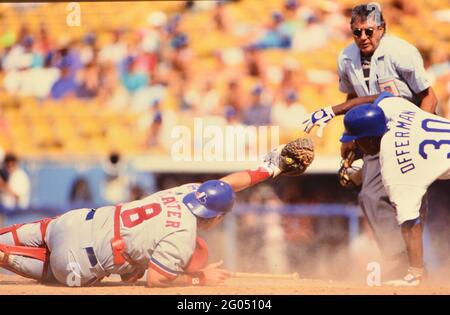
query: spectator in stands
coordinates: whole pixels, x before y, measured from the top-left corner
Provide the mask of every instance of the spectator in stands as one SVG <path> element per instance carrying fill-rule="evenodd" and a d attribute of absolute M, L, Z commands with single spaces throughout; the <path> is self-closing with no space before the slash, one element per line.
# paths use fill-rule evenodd
<path fill-rule="evenodd" d="M 271 125 L 271 106 L 265 102 L 263 97 L 264 95 L 264 88 L 260 85 L 255 85 L 252 90 L 252 95 L 250 107 L 244 112 L 243 117 L 243 123 L 247 125 L 262 126 Z"/>
<path fill-rule="evenodd" d="M 36 43 L 33 37 L 34 36 L 28 35 L 23 39 L 22 44 L 24 56 L 23 57 L 26 61 L 27 66 L 31 68 L 42 67 L 43 63 L 43 55 L 41 54 L 35 49 Z"/>
<path fill-rule="evenodd" d="M 323 13 L 323 21 L 327 29 L 327 33 L 332 34 L 333 39 L 340 40 L 346 40 L 351 38 L 351 33 L 348 29 L 348 22 L 347 18 L 344 13 L 344 8 L 342 4 L 338 2 L 326 1 L 321 4 L 321 10 Z"/>
<path fill-rule="evenodd" d="M 298 0 L 285 0 L 283 6 L 283 13 L 286 20 L 296 23 L 297 28 L 304 28 L 305 25 L 308 18 L 314 15 L 314 11 L 309 5 L 303 4 Z"/>
<path fill-rule="evenodd" d="M 100 80 L 98 66 L 93 60 L 83 68 L 79 71 L 78 75 L 76 95 L 78 98 L 88 99 L 96 97 L 98 94 L 101 82 Z"/>
<path fill-rule="evenodd" d="M 123 70 L 121 76 L 121 82 L 127 89 L 131 93 L 133 93 L 144 87 L 148 85 L 149 81 L 149 78 L 147 73 L 142 72 L 137 69 L 136 56 L 128 56 L 123 63 Z"/>
<path fill-rule="evenodd" d="M 296 90 L 290 90 L 285 93 L 284 100 L 275 104 L 272 110 L 272 121 L 274 125 L 280 126 L 280 128 L 289 130 L 293 132 L 298 128 L 298 121 L 303 119 L 307 116 L 307 111 L 303 105 L 298 102 L 298 96 Z"/>
<path fill-rule="evenodd" d="M 141 49 L 142 53 L 138 56 L 138 62 L 141 68 L 147 72 L 152 77 L 157 68 L 158 63 L 164 58 L 163 53 L 163 48 L 165 38 L 164 27 L 167 22 L 167 17 L 165 13 L 160 11 L 156 11 L 151 13 L 150 13 L 147 19 L 148 28 L 143 29 L 140 33 L 141 39 Z"/>
<path fill-rule="evenodd" d="M 220 104 L 220 94 L 218 90 L 214 85 L 214 81 L 210 79 L 206 79 L 203 84 L 202 88 L 200 92 L 199 99 L 198 107 L 197 111 L 205 115 L 212 115 L 219 114 L 220 110 L 219 108 Z"/>
<path fill-rule="evenodd" d="M 116 204 L 122 202 L 124 202 L 129 199 L 129 177 L 127 174 L 127 165 L 119 152 L 112 151 L 109 155 L 107 160 L 102 164 L 103 169 L 105 172 L 105 182 L 104 186 L 102 193 L 103 199 L 111 204 Z"/>
<path fill-rule="evenodd" d="M 112 39 L 111 43 L 106 45 L 100 49 L 99 54 L 99 62 L 104 63 L 110 63 L 117 64 L 121 61 L 125 59 L 127 54 L 127 43 L 123 40 L 124 30 L 120 29 L 117 29 L 111 32 Z"/>
<path fill-rule="evenodd" d="M 86 178 L 82 177 L 77 177 L 74 181 L 70 190 L 69 200 L 71 204 L 71 208 L 79 208 L 92 207 L 93 199 L 91 190 L 88 182 Z"/>
<path fill-rule="evenodd" d="M 66 38 L 60 40 L 57 48 L 53 53 L 52 51 L 53 56 L 52 60 L 56 66 L 60 66 L 64 62 L 65 62 L 70 71 L 72 75 L 75 75 L 77 71 L 83 67 L 80 54 L 78 49 L 79 41 L 77 40 Z"/>
<path fill-rule="evenodd" d="M 233 79 L 228 82 L 226 91 L 224 94 L 224 98 L 222 103 L 224 108 L 231 107 L 234 111 L 234 116 L 240 118 L 244 109 L 245 96 L 244 96 L 241 85 L 237 79 Z"/>
<path fill-rule="evenodd" d="M 226 33 L 230 31 L 231 25 L 232 23 L 230 14 L 229 14 L 226 6 L 225 5 L 225 1 L 221 0 L 220 0 L 218 1 L 217 1 L 215 6 L 212 12 L 212 18 L 216 29 L 222 32 Z"/>
<path fill-rule="evenodd" d="M 80 57 L 80 61 L 83 66 L 85 66 L 96 62 L 98 58 L 97 38 L 95 33 L 90 32 L 85 35 L 83 39 L 80 43 L 79 51 Z"/>
<path fill-rule="evenodd" d="M 299 4 L 297 0 L 288 0 L 284 2 L 282 12 L 284 19 L 282 26 L 283 30 L 290 35 L 291 40 L 296 30 L 304 27 L 305 23 L 304 19 L 298 14 Z"/>
<path fill-rule="evenodd" d="M 69 97 L 75 96 L 78 86 L 76 82 L 74 72 L 72 69 L 73 65 L 70 57 L 66 56 L 61 59 L 59 64 L 57 65 L 60 70 L 60 77 L 56 81 L 51 88 L 50 92 L 50 96 L 52 99 L 59 100 Z"/>
<path fill-rule="evenodd" d="M 249 46 L 244 49 L 245 53 L 245 60 L 246 74 L 253 77 L 257 77 L 264 81 L 265 77 L 264 68 L 263 62 L 261 56 L 261 52 L 253 46 Z"/>
<path fill-rule="evenodd" d="M 23 96 L 36 96 L 34 92 L 37 88 L 36 85 L 38 85 L 35 79 L 36 73 L 39 73 L 43 63 L 43 56 L 34 50 L 35 42 L 32 36 L 26 35 L 20 44 L 15 46 L 4 59 L 4 65 L 7 71 L 3 82 L 5 89 L 8 93 Z"/>
<path fill-rule="evenodd" d="M 293 40 L 292 46 L 293 50 L 300 52 L 306 52 L 318 49 L 323 47 L 328 44 L 330 35 L 329 31 L 317 13 L 313 15 L 309 16 L 306 20 L 306 24 L 305 28 L 298 29 L 295 34 Z"/>
<path fill-rule="evenodd" d="M 30 190 L 31 190 L 29 177 L 20 166 L 18 157 L 12 153 L 7 153 L 4 158 L 4 175 L 0 180 L 1 208 L 12 211 L 17 209 L 24 210 L 28 208 L 30 200 Z"/>
<path fill-rule="evenodd" d="M 33 42 L 32 37 L 27 35 L 20 41 L 18 41 L 8 49 L 8 52 L 4 55 L 2 63 L 2 68 L 6 71 L 12 71 L 23 70 L 31 67 L 33 63 L 33 53 L 29 51 L 31 46 L 32 48 Z"/>
<path fill-rule="evenodd" d="M 115 65 L 111 63 L 100 63 L 100 74 L 99 72 L 100 84 L 98 94 L 99 100 L 101 104 L 104 104 L 110 109 L 117 111 L 117 112 L 125 110 L 128 106 L 130 97 L 130 94 L 126 88 L 121 84 L 118 71 Z"/>
<path fill-rule="evenodd" d="M 36 49 L 42 56 L 46 57 L 48 53 L 50 53 L 54 48 L 54 42 L 53 38 L 51 38 L 49 34 L 47 25 L 45 24 L 41 24 L 39 28 L 38 34 L 37 38 Z"/>
<path fill-rule="evenodd" d="M 144 147 L 147 149 L 161 146 L 161 132 L 163 120 L 163 114 L 161 110 L 160 104 L 160 100 L 154 100 L 152 105 L 148 107 L 147 112 L 142 115 L 138 121 L 138 125 L 140 129 L 146 130 L 146 135 Z"/>
<path fill-rule="evenodd" d="M 291 35 L 289 31 L 290 30 L 287 25 L 283 24 L 284 19 L 282 13 L 276 11 L 272 13 L 271 20 L 262 38 L 252 45 L 255 49 L 263 49 L 276 48 L 287 49 L 291 47 Z"/>
<path fill-rule="evenodd" d="M 283 64 L 281 81 L 275 89 L 274 96 L 274 102 L 283 101 L 286 95 L 286 94 L 293 90 L 295 91 L 299 90 L 306 81 L 305 74 L 299 63 L 296 59 L 292 58 L 286 58 Z"/>
<path fill-rule="evenodd" d="M 192 77 L 191 72 L 191 66 L 194 55 L 193 51 L 189 45 L 189 39 L 187 35 L 188 34 L 180 33 L 172 38 L 171 43 L 172 53 L 170 56 L 171 65 L 173 70 L 178 73 L 182 81 L 188 81 Z"/>
<path fill-rule="evenodd" d="M 165 30 L 169 37 L 169 39 L 171 39 L 176 35 L 180 33 L 180 23 L 182 19 L 182 14 L 177 13 L 171 18 L 169 20 L 165 26 Z"/>

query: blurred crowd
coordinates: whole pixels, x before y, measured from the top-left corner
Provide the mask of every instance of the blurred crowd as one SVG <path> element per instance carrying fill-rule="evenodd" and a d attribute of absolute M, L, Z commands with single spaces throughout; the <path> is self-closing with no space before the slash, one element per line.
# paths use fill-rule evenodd
<path fill-rule="evenodd" d="M 191 45 L 191 35 L 183 30 L 183 19 L 194 10 L 209 10 L 211 19 L 209 27 L 238 36 L 239 26 L 234 24 L 226 9 L 227 1 L 196 3 L 187 1 L 177 14 L 169 16 L 159 10 L 148 15 L 147 26 L 138 30 L 122 28 L 109 31 L 109 41 L 99 45 L 96 32 L 88 32 L 80 39 L 58 39 L 50 37 L 47 25 L 42 24 L 37 32 L 33 32 L 24 24 L 18 33 L 5 32 L 1 38 L 2 49 L 0 59 L 4 90 L 11 95 L 33 96 L 41 100 L 51 99 L 63 102 L 71 97 L 83 100 L 97 98 L 104 105 L 117 110 L 130 110 L 145 113 L 150 107 L 152 115 L 143 122 L 158 125 L 162 119 L 161 108 L 168 108 L 163 104 L 170 97 L 175 98 L 174 111 L 187 111 L 196 116 L 218 115 L 230 121 L 235 119 L 248 125 L 268 125 L 273 123 L 290 128 L 296 127 L 306 111 L 300 103 L 298 95 L 301 83 L 300 67 L 297 61 L 287 59 L 282 69 L 269 74 L 260 57 L 260 50 L 279 48 L 306 51 L 323 47 L 333 28 L 335 37 L 337 24 L 339 37 L 345 35 L 345 18 L 336 12 L 325 16 L 301 6 L 297 0 L 288 0 L 280 5 L 280 11 L 276 11 L 244 35 L 237 47 L 214 51 L 217 65 L 214 76 L 200 77 L 194 67 L 194 59 L 203 57 L 196 55 Z M 244 90 L 241 79 L 248 76 L 253 79 L 254 84 Z M 220 90 L 216 81 L 219 77 L 226 83 L 224 89 Z"/>
<path fill-rule="evenodd" d="M 38 27 L 29 28 L 25 20 L 18 31 L 4 29 L 0 37 L 0 72 L 2 90 L 10 95 L 31 96 L 41 101 L 54 100 L 59 105 L 74 99 L 81 102 L 95 99 L 102 106 L 119 112 L 134 112 L 139 114 L 138 127 L 146 132 L 145 144 L 149 147 L 161 145 L 165 125 L 172 126 L 179 115 L 208 117 L 215 116 L 224 124 L 277 125 L 285 132 L 293 131 L 312 106 L 324 106 L 313 101 L 339 101 L 332 92 L 333 99 L 315 99 L 303 94 L 305 88 L 313 86 L 318 96 L 325 96 L 333 88 L 337 91 L 337 77 L 334 69 L 318 66 L 314 70 L 304 66 L 300 57 L 304 54 L 315 54 L 331 47 L 342 47 L 351 40 L 348 15 L 351 7 L 343 1 L 321 1 L 314 5 L 311 1 L 289 0 L 271 1 L 271 9 L 266 16 L 258 16 L 257 21 L 243 21 L 236 16 L 240 4 L 249 6 L 247 1 L 214 1 L 178 1 L 176 11 L 168 13 L 161 11 L 149 11 L 146 19 L 135 28 L 123 26 L 115 28 L 105 27 L 97 31 L 85 29 L 80 37 L 64 36 L 54 37 L 45 20 Z M 449 75 L 449 51 L 423 52 L 427 66 L 436 80 Z M 397 11 L 414 16 L 419 14 L 413 3 L 397 0 L 386 6 L 387 13 Z M 337 53 L 335 57 L 316 61 L 334 65 Z M 448 85 L 442 100 L 448 102 Z M 441 108 L 448 115 L 447 105 Z M 192 25 L 198 26 L 198 30 L 193 32 Z M 198 23 L 191 22 L 198 17 Z"/>

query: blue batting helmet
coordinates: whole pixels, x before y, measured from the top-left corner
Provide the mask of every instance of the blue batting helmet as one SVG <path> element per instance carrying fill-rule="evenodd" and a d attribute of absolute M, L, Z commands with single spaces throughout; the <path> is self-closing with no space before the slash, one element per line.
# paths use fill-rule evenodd
<path fill-rule="evenodd" d="M 387 129 L 387 119 L 382 109 L 378 106 L 371 104 L 364 104 L 350 110 L 345 114 L 344 123 L 346 130 L 340 139 L 340 141 L 344 143 L 365 137 L 372 137 L 383 136 Z"/>
<path fill-rule="evenodd" d="M 212 218 L 230 211 L 234 205 L 235 199 L 235 194 L 232 188 L 229 184 L 219 180 L 210 180 L 205 182 L 194 192 L 189 193 L 183 198 L 183 202 L 195 216 L 203 218 Z"/>

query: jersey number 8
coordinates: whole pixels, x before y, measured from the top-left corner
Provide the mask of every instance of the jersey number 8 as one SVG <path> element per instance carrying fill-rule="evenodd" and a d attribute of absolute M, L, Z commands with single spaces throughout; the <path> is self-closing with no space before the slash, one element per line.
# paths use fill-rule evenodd
<path fill-rule="evenodd" d="M 130 228 L 134 227 L 134 226 L 138 225 L 144 221 L 152 218 L 158 215 L 161 211 L 161 206 L 157 203 L 150 204 L 122 211 L 121 215 L 122 221 L 125 227 Z"/>

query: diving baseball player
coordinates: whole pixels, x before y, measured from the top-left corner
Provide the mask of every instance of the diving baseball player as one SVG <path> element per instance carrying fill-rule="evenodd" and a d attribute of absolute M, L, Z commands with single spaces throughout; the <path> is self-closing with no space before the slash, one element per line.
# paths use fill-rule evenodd
<path fill-rule="evenodd" d="M 402 235 L 406 245 L 409 263 L 409 268 L 405 277 L 400 280 L 389 281 L 388 284 L 399 286 L 414 286 L 419 285 L 424 275 L 423 249 L 422 238 L 424 221 L 425 217 L 420 212 L 422 200 L 429 186 L 437 179 L 450 179 L 450 120 L 423 111 L 408 100 L 384 92 L 377 96 L 372 96 L 357 98 L 339 105 L 322 109 L 312 114 L 310 118 L 305 122 L 305 127 L 308 133 L 315 125 L 321 129 L 336 115 L 345 114 L 344 123 L 346 131 L 340 139 L 344 144 L 353 140 L 365 154 L 372 155 L 379 153 L 382 180 L 389 197 L 390 201 L 395 209 L 397 221 L 401 228 Z"/>
<path fill-rule="evenodd" d="M 221 262 L 206 266 L 204 251 L 206 246 L 196 245 L 197 229 L 208 230 L 221 222 L 225 214 L 232 210 L 235 199 L 235 193 L 279 174 L 298 175 L 304 172 L 313 160 L 313 144 L 308 138 L 301 138 L 279 147 L 268 153 L 260 167 L 256 169 L 233 173 L 218 180 L 210 180 L 200 184 L 187 184 L 155 193 L 143 199 L 127 203 L 95 209 L 75 209 L 55 218 L 50 218 L 27 224 L 14 225 L 0 230 L 0 266 L 23 276 L 47 282 L 58 282 L 68 286 L 89 286 L 112 274 L 119 274 L 124 282 L 135 282 L 147 271 L 147 284 L 152 287 L 158 287 L 172 285 L 214 285 L 222 283 L 231 273 L 221 267 Z"/>

